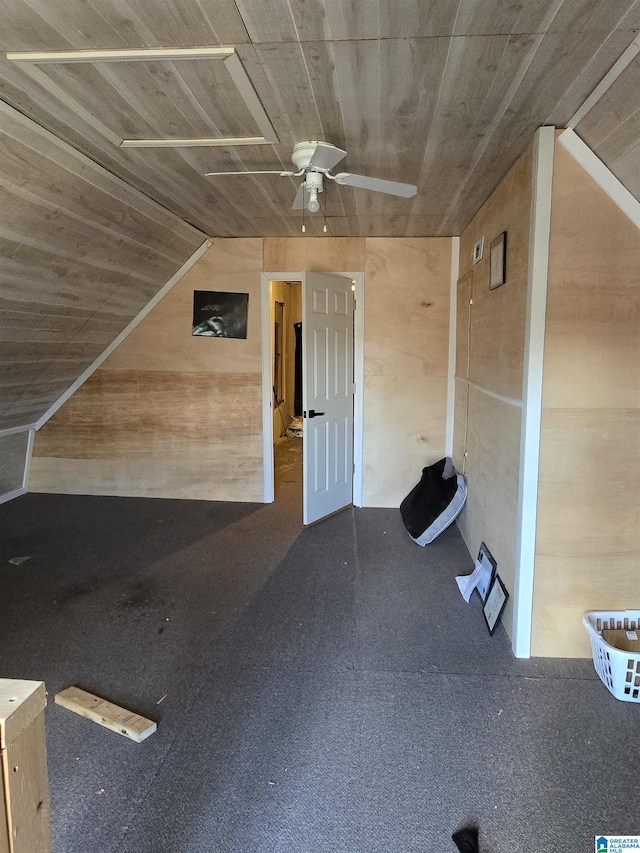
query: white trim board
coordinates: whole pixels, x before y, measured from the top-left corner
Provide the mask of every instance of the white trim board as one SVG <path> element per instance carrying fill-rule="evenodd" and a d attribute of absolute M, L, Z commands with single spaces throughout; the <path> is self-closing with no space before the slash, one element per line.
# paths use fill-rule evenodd
<path fill-rule="evenodd" d="M 275 487 L 273 433 L 272 397 L 271 343 L 271 294 L 270 281 L 275 280 L 281 281 L 287 279 L 287 274 L 266 274 L 262 272 L 260 290 L 261 296 L 261 351 L 262 373 L 262 415 L 263 457 L 263 503 L 273 503 L 275 496 Z M 295 274 L 289 278 L 295 281 Z"/>
<path fill-rule="evenodd" d="M 457 283 L 459 275 L 459 237 L 451 237 L 451 261 L 449 315 L 449 340 L 446 425 L 445 452 L 446 457 L 452 457 L 453 451 L 455 408 L 456 333 L 457 325 Z"/>
<path fill-rule="evenodd" d="M 269 271 L 261 273 L 262 389 L 263 461 L 263 503 L 271 503 L 274 499 L 274 464 L 271 371 L 271 356 L 270 291 L 269 282 L 274 281 L 301 281 L 304 271 Z M 354 315 L 354 369 L 355 381 L 354 404 L 354 448 L 353 502 L 355 506 L 362 506 L 363 469 L 364 355 L 364 272 L 334 271 L 331 273 L 351 278 L 356 287 L 355 293 L 356 309 Z"/>
<path fill-rule="evenodd" d="M 27 492 L 28 486 L 35 439 L 35 428 L 29 431 L 28 441 L 26 451 L 25 464 L 23 476 L 23 487 Z"/>
<path fill-rule="evenodd" d="M 189 258 L 116 338 L 38 420 L 35 425 L 35 429 L 39 430 L 59 409 L 90 377 L 145 318 L 211 246 L 211 242 L 207 239 Z"/>
<path fill-rule="evenodd" d="M 57 99 L 75 112 L 113 144 L 119 147 L 139 148 L 205 146 L 267 145 L 279 143 L 279 138 L 233 45 L 189 48 L 155 48 L 30 52 L 10 52 L 6 54 L 7 60 L 21 63 L 24 72 Z M 179 138 L 123 139 L 63 88 L 53 81 L 39 66 L 60 63 L 81 63 L 173 61 L 221 60 L 241 99 L 261 132 L 262 136 L 205 138 Z"/>
<path fill-rule="evenodd" d="M 640 229 L 640 203 L 626 188 L 604 163 L 572 129 L 567 129 L 560 134 L 558 139 L 565 149 L 632 222 Z"/>
<path fill-rule="evenodd" d="M 578 124 L 604 95 L 640 51 L 640 34 L 633 41 L 614 64 L 611 68 L 566 124 L 567 129 L 574 129 Z"/>
<path fill-rule="evenodd" d="M 521 426 L 519 487 L 512 646 L 515 657 L 530 658 L 533 602 L 540 443 L 542 408 L 542 390 L 551 208 L 555 136 L 555 127 L 540 127 L 534 136 L 533 151 L 531 213 L 529 239 L 528 276 L 523 379 L 523 406 Z"/>
<path fill-rule="evenodd" d="M 206 46 L 202 47 L 176 48 L 138 48 L 116 49 L 87 49 L 52 51 L 36 51 L 6 52 L 6 58 L 11 61 L 26 62 L 39 64 L 48 63 L 91 63 L 100 62 L 167 61 L 225 58 L 235 53 L 235 48 L 231 46 Z"/>
<path fill-rule="evenodd" d="M 357 273 L 343 273 L 350 276 L 355 283 L 354 348 L 354 378 L 355 382 L 354 401 L 354 440 L 353 453 L 354 463 L 353 500 L 354 506 L 359 507 L 363 506 L 363 470 L 364 458 L 363 454 L 364 434 L 364 332 L 365 328 L 364 281 L 364 272 Z"/>
<path fill-rule="evenodd" d="M 23 486 L 17 489 L 11 491 L 4 494 L 0 495 L 0 504 L 3 504 L 23 495 L 27 493 L 27 488 Z"/>
<path fill-rule="evenodd" d="M 0 429 L 0 438 L 4 436 L 36 429 L 36 423 L 32 423 L 28 424 L 10 428 Z"/>

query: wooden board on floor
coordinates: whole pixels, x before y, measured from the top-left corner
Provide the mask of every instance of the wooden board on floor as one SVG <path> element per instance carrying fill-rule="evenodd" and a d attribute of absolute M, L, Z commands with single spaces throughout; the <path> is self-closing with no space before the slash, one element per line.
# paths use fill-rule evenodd
<path fill-rule="evenodd" d="M 55 703 L 117 733 L 125 736 L 139 743 L 146 739 L 157 730 L 157 724 L 139 715 L 76 687 L 70 687 L 55 695 Z"/>

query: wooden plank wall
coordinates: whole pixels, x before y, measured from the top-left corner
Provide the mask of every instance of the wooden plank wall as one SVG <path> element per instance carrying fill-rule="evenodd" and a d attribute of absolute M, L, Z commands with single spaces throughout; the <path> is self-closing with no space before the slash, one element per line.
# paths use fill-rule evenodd
<path fill-rule="evenodd" d="M 446 437 L 446 403 L 447 399 L 451 242 L 450 238 L 367 238 L 365 246 L 364 444 L 363 494 L 365 505 L 396 507 L 419 480 L 422 468 L 443 457 Z"/>
<path fill-rule="evenodd" d="M 640 359 L 640 291 L 637 284 L 640 267 L 640 232 L 561 146 L 557 143 L 553 181 L 552 212 L 544 370 L 543 403 L 533 621 L 532 650 L 533 655 L 591 657 L 590 645 L 580 620 L 586 610 L 636 608 L 640 606 Z"/>
<path fill-rule="evenodd" d="M 0 501 L 5 496 L 22 488 L 27 458 L 29 435 L 28 431 L 0 435 Z"/>
<path fill-rule="evenodd" d="M 198 499 L 260 501 L 263 492 L 261 398 L 260 278 L 262 259 L 261 239 L 219 239 L 83 386 L 36 435 L 29 488 L 38 491 Z M 193 290 L 244 292 L 249 294 L 248 339 L 192 337 Z"/>
<path fill-rule="evenodd" d="M 499 572 L 512 596 L 515 588 L 515 575 L 521 415 L 522 411 L 523 377 L 531 189 L 532 150 L 531 145 L 480 209 L 460 238 L 460 275 L 458 284 L 456 348 L 456 383 L 454 439 L 454 465 L 467 476 L 469 493 L 466 507 L 457 521 L 471 555 L 475 557 L 483 539 L 497 560 Z M 490 243 L 503 231 L 507 232 L 507 282 L 496 290 L 489 291 Z M 481 261 L 473 266 L 473 246 L 484 236 L 484 254 Z M 513 601 L 511 597 L 502 620 L 510 634 L 513 622 Z"/>
<path fill-rule="evenodd" d="M 335 271 L 365 271 L 365 468 L 363 500 L 369 506 L 397 506 L 419 477 L 421 467 L 444 455 L 447 381 L 449 289 L 451 241 L 447 238 L 260 238 L 215 239 L 211 249 L 36 436 L 29 490 L 251 501 L 262 500 L 260 272 Z M 195 288 L 249 292 L 249 328 L 247 341 L 191 337 L 192 292 Z"/>
<path fill-rule="evenodd" d="M 2 339 L 0 355 L 4 368 L 0 377 L 0 429 L 32 424 L 43 414 L 116 337 L 204 241 L 203 235 L 16 111 L 0 101 L 2 156 L 0 160 L 0 226 Z"/>
<path fill-rule="evenodd" d="M 364 385 L 363 502 L 364 506 L 397 507 L 419 478 L 422 468 L 443 456 L 445 445 L 448 355 L 449 293 L 451 242 L 449 238 L 313 238 L 299 239 L 265 239 L 265 271 L 365 271 L 364 333 Z"/>

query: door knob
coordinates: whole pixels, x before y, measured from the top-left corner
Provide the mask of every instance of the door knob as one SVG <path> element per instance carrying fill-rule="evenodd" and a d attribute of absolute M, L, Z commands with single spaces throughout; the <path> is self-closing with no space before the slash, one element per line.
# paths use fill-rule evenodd
<path fill-rule="evenodd" d="M 305 412 L 305 416 L 309 418 L 313 418 L 317 417 L 322 416 L 326 413 L 322 412 L 316 412 L 315 410 L 311 409 L 310 409 L 308 413 L 308 416 Z"/>

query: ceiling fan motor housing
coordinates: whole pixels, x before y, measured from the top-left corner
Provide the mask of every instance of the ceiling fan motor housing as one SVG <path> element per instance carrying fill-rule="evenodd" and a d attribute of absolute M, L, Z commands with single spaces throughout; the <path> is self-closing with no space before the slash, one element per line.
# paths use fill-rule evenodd
<path fill-rule="evenodd" d="M 308 172 L 305 176 L 305 192 L 310 193 L 314 192 L 318 193 L 323 191 L 323 174 L 319 172 Z"/>
<path fill-rule="evenodd" d="M 327 173 L 328 169 L 310 165 L 311 161 L 318 147 L 330 149 L 334 149 L 336 147 L 321 141 L 304 141 L 295 144 L 292 155 L 292 161 L 298 170 L 305 170 L 309 169 L 321 173 Z"/>

